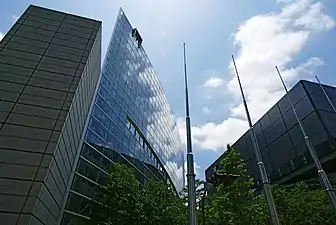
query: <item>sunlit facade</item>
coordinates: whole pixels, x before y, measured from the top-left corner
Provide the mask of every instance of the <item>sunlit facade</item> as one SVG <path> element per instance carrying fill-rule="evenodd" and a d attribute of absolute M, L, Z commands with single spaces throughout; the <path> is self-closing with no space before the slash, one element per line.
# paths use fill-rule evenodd
<path fill-rule="evenodd" d="M 118 162 L 129 165 L 134 169 L 137 179 L 144 185 L 151 179 L 161 179 L 173 185 L 177 194 L 184 188 L 184 159 L 177 128 L 174 118 L 161 84 L 142 46 L 142 39 L 137 29 L 133 28 L 122 10 L 120 10 L 110 42 L 102 69 L 100 80 L 88 125 L 83 146 L 78 160 L 78 164 L 71 189 L 62 224 L 74 224 L 75 217 L 81 217 L 86 218 L 89 212 L 88 203 L 93 196 L 92 188 L 103 181 L 107 175 L 110 167 L 113 163 Z"/>

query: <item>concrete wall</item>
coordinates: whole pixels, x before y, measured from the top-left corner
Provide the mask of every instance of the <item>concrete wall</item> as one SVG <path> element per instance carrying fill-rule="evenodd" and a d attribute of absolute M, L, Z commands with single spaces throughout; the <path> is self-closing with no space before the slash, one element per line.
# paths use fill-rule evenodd
<path fill-rule="evenodd" d="M 61 207 L 62 203 L 66 197 L 66 191 L 74 164 L 74 160 L 78 149 L 95 87 L 100 73 L 101 39 L 101 22 L 30 5 L 24 13 L 6 35 L 0 43 L 0 221 L 5 221 L 5 225 L 20 224 L 56 224 L 57 219 L 62 216 Z"/>

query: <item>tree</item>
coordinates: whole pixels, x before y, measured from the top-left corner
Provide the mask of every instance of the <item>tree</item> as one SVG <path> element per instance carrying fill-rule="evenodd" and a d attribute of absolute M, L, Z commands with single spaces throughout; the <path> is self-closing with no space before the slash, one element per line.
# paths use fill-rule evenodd
<path fill-rule="evenodd" d="M 241 158 L 239 154 L 234 151 L 229 145 L 228 147 L 226 157 L 222 160 L 223 172 L 240 175 L 239 179 L 228 185 L 222 184 L 215 188 L 216 192 L 208 197 L 210 201 L 206 208 L 206 225 L 224 225 L 228 224 L 247 225 L 264 225 L 271 224 L 267 209 L 267 205 L 263 195 L 254 196 L 252 189 L 253 181 L 247 174 L 244 161 Z M 329 202 L 325 191 L 321 189 L 313 189 L 301 182 L 291 187 L 271 186 L 281 225 L 314 225 L 319 224 L 332 225 L 336 225 L 336 215 L 334 210 Z"/>
<path fill-rule="evenodd" d="M 97 187 L 93 201 L 90 202 L 90 220 L 86 220 L 83 224 L 88 225 L 167 225 L 186 225 L 187 211 L 183 200 L 176 196 L 172 187 L 163 181 L 152 180 L 147 183 L 144 187 L 140 185 L 132 170 L 126 166 L 117 163 L 112 166 L 111 171 L 104 185 Z"/>
<path fill-rule="evenodd" d="M 198 224 L 202 224 L 203 222 L 203 215 L 202 210 L 204 206 L 204 198 L 203 200 L 205 188 L 204 187 L 205 182 L 199 179 L 196 179 L 195 182 L 195 187 L 196 205 L 196 215 L 198 223 Z M 188 185 L 183 189 L 183 191 L 182 198 L 185 206 L 188 207 Z M 188 208 L 186 209 L 189 210 Z M 188 212 L 190 211 L 186 211 Z"/>
<path fill-rule="evenodd" d="M 196 179 L 195 182 L 195 188 L 196 204 L 199 209 L 203 196 L 204 192 L 204 184 L 205 182 L 199 179 Z M 188 202 L 188 184 L 183 190 L 182 198 L 183 198 L 186 205 Z"/>
<path fill-rule="evenodd" d="M 321 189 L 312 189 L 302 182 L 287 188 L 276 186 L 273 189 L 273 193 L 276 205 L 278 210 L 280 221 L 282 225 L 315 225 L 317 224 L 332 225 L 336 224 L 336 217 L 335 212 L 328 200 L 325 191 Z M 256 209 L 262 205 L 266 205 L 265 198 L 262 196 L 259 198 L 254 199 L 249 202 L 249 209 L 252 211 L 257 211 Z M 259 213 L 254 215 L 254 219 L 257 221 L 267 221 L 268 216 L 265 210 L 263 212 L 259 211 Z M 249 218 L 252 219 L 251 213 Z"/>
<path fill-rule="evenodd" d="M 239 178 L 234 181 L 229 185 L 223 184 L 218 185 L 220 186 L 215 187 L 216 191 L 209 196 L 210 203 L 206 205 L 207 224 L 239 224 L 240 219 L 244 213 L 244 208 L 248 199 L 253 198 L 253 193 L 252 189 L 253 183 L 253 179 L 248 176 L 244 161 L 240 156 L 233 148 L 228 145 L 227 148 L 226 157 L 223 158 L 221 162 L 223 169 L 220 171 L 230 174 L 239 175 Z"/>
<path fill-rule="evenodd" d="M 114 224 L 123 225 L 140 225 L 143 218 L 142 207 L 140 200 L 140 193 L 139 184 L 131 169 L 124 165 L 118 164 L 114 164 L 108 177 L 106 184 L 97 188 L 95 197 L 91 204 L 91 212 L 90 214 L 91 220 L 86 221 L 86 225 L 116 225 Z"/>
<path fill-rule="evenodd" d="M 150 225 L 185 225 L 187 220 L 187 209 L 184 204 L 184 200 L 177 197 L 174 192 L 172 187 L 161 181 L 151 180 L 145 187 L 142 191 L 142 197 L 143 211 L 145 219 L 143 224 Z"/>

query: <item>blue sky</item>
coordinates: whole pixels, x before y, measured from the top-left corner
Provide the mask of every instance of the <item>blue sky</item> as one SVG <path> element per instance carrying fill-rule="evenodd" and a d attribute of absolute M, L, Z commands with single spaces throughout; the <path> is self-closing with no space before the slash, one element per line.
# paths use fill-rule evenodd
<path fill-rule="evenodd" d="M 198 177 L 203 178 L 205 169 L 224 151 L 226 144 L 232 143 L 248 129 L 236 80 L 232 71 L 231 54 L 235 55 L 237 65 L 245 90 L 252 117 L 255 122 L 264 113 L 284 94 L 274 68 L 278 64 L 288 85 L 292 87 L 300 78 L 313 79 L 314 75 L 319 75 L 322 82 L 332 85 L 336 84 L 336 78 L 332 68 L 336 63 L 333 48 L 336 37 L 336 1 L 332 0 L 255 0 L 251 1 L 241 0 L 229 1 L 217 0 L 141 0 L 117 0 L 113 1 L 103 0 L 88 1 L 62 0 L 38 0 L 34 1 L 20 0 L 6 0 L 1 2 L 0 13 L 0 36 L 7 32 L 16 19 L 30 3 L 103 21 L 103 53 L 105 53 L 118 11 L 121 5 L 134 27 L 138 28 L 144 40 L 143 44 L 163 85 L 176 117 L 182 140 L 184 140 L 184 96 L 182 50 L 182 42 L 187 42 L 188 72 L 189 78 L 193 143 Z"/>

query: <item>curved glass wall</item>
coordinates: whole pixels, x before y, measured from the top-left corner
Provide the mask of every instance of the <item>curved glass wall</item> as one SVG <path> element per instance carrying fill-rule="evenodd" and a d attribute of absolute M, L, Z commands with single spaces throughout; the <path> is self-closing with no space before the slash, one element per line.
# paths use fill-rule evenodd
<path fill-rule="evenodd" d="M 86 137 L 86 141 L 91 145 L 100 146 L 115 151 L 121 155 L 126 157 L 131 164 L 135 165 L 143 177 L 144 183 L 152 177 L 163 178 L 172 183 L 178 193 L 184 188 L 184 159 L 176 124 L 171 110 L 161 84 L 141 44 L 142 40 L 137 30 L 132 27 L 122 10 L 120 11 L 106 55 L 102 70 L 102 74 Z M 156 168 L 159 173 L 155 172 L 152 167 Z"/>

